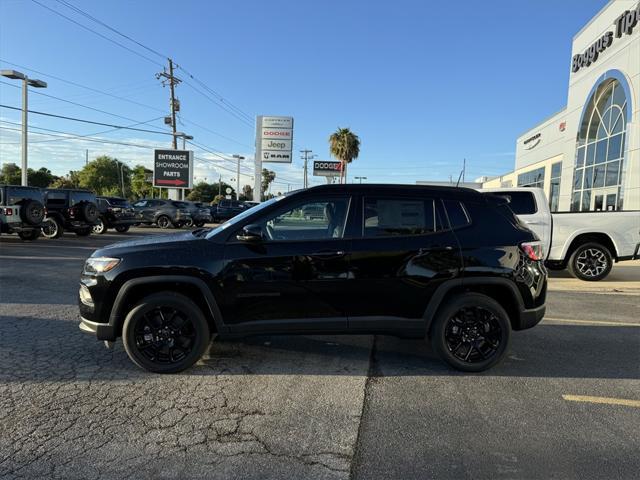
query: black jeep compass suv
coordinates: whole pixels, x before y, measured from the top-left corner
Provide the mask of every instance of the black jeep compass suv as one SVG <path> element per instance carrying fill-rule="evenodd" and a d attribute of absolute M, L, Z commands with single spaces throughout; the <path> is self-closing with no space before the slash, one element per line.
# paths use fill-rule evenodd
<path fill-rule="evenodd" d="M 507 352 L 512 331 L 534 327 L 545 313 L 546 276 L 539 239 L 518 221 L 503 198 L 460 188 L 381 185 L 324 185 L 275 198 L 246 211 L 217 228 L 147 238 L 114 244 L 94 252 L 85 264 L 80 283 L 79 302 L 82 329 L 109 343 L 121 336 L 131 361 L 152 372 L 178 372 L 194 364 L 203 354 L 213 334 L 227 336 L 262 334 L 385 334 L 428 339 L 436 353 L 455 369 L 480 372 L 498 363 Z M 322 210 L 323 215 L 304 215 L 311 210 Z"/>

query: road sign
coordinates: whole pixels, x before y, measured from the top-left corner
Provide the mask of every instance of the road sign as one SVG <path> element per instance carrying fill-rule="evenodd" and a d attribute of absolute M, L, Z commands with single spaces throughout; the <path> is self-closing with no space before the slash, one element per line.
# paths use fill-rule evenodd
<path fill-rule="evenodd" d="M 338 161 L 313 161 L 313 176 L 333 177 L 340 176 L 342 169 L 342 163 Z"/>
<path fill-rule="evenodd" d="M 226 194 L 228 194 L 228 195 L 232 193 L 232 189 L 229 187 L 228 186 L 225 190 Z"/>
<path fill-rule="evenodd" d="M 189 189 L 193 187 L 193 152 L 181 150 L 154 150 L 153 186 L 157 187 L 174 188 L 185 188 Z"/>

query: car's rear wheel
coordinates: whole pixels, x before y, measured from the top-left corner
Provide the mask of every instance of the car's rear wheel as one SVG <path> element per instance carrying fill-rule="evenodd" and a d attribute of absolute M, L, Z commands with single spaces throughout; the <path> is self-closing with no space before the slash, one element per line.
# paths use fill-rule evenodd
<path fill-rule="evenodd" d="M 158 227 L 162 229 L 166 229 L 170 227 L 171 226 L 171 222 L 169 217 L 165 215 L 162 215 L 157 218 L 156 222 Z"/>
<path fill-rule="evenodd" d="M 476 293 L 466 293 L 451 298 L 438 310 L 431 329 L 431 345 L 440 358 L 456 369 L 469 372 L 478 372 L 486 370 L 500 362 L 507 353 L 511 334 L 511 328 L 509 318 L 506 312 L 498 302 L 488 296 Z"/>
<path fill-rule="evenodd" d="M 45 219 L 41 228 L 41 231 L 44 237 L 50 239 L 56 239 L 62 236 L 64 232 L 62 224 L 54 217 L 49 217 Z"/>
<path fill-rule="evenodd" d="M 27 241 L 31 241 L 35 240 L 40 237 L 41 232 L 37 229 L 33 229 L 33 230 L 19 232 L 18 235 L 21 239 Z"/>
<path fill-rule="evenodd" d="M 102 218 L 99 218 L 96 223 L 92 228 L 93 233 L 98 234 L 103 234 L 107 232 L 107 228 Z"/>
<path fill-rule="evenodd" d="M 175 373 L 187 369 L 200 359 L 209 344 L 210 338 L 209 326 L 202 312 L 195 303 L 186 296 L 172 292 L 160 292 L 144 298 L 130 311 L 124 322 L 122 336 L 125 349 L 131 360 L 137 365 L 149 371 L 159 373 Z"/>
<path fill-rule="evenodd" d="M 611 271 L 613 264 L 613 258 L 608 248 L 596 242 L 589 242 L 578 247 L 572 254 L 568 263 L 569 272 L 576 278 L 587 281 L 598 281 L 604 279 Z"/>
<path fill-rule="evenodd" d="M 115 228 L 116 231 L 120 233 L 125 233 L 129 231 L 130 227 L 129 225 L 117 225 Z"/>

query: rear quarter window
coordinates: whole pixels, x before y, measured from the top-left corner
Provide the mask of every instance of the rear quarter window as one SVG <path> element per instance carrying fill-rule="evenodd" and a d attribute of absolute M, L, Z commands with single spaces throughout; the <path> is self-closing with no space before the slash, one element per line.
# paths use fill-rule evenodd
<path fill-rule="evenodd" d="M 447 213 L 451 227 L 452 228 L 460 228 L 469 225 L 471 221 L 470 217 L 464 205 L 460 201 L 454 200 L 444 200 L 444 203 Z"/>
<path fill-rule="evenodd" d="M 517 215 L 527 215 L 534 214 L 538 211 L 534 194 L 529 191 L 511 191 L 507 192 L 492 193 L 494 195 L 500 196 L 509 200 L 509 208 Z"/>

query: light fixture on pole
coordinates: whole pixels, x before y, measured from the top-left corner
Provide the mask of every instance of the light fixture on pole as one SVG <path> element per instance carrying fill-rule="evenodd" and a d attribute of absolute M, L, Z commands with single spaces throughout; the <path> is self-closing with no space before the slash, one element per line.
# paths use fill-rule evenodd
<path fill-rule="evenodd" d="M 183 132 L 177 132 L 176 131 L 175 136 L 178 137 L 182 138 L 183 142 L 183 150 L 186 150 L 186 141 L 188 140 L 192 140 L 195 138 L 194 137 Z"/>
<path fill-rule="evenodd" d="M 239 198 L 240 192 L 240 166 L 241 160 L 245 160 L 245 157 L 235 154 L 232 157 L 237 159 L 237 168 L 236 187 L 237 185 L 236 192 L 236 200 L 240 199 Z"/>
<path fill-rule="evenodd" d="M 363 176 L 355 176 L 354 178 L 355 180 L 359 180 L 360 185 L 362 182 L 362 180 L 367 180 L 367 177 Z"/>
<path fill-rule="evenodd" d="M 27 125 L 28 115 L 28 85 L 37 88 L 47 88 L 47 83 L 43 81 L 34 79 L 30 79 L 22 73 L 14 70 L 0 70 L 0 75 L 12 79 L 20 80 L 23 82 L 22 101 L 22 160 L 21 183 L 22 186 L 28 186 L 27 174 L 28 164 L 28 153 L 27 148 L 28 144 L 27 135 L 28 130 Z"/>

